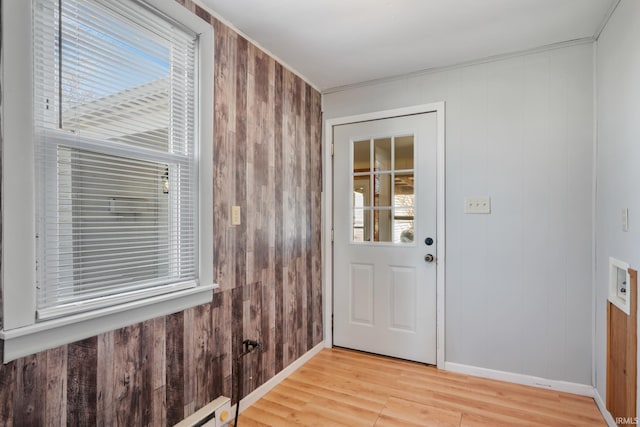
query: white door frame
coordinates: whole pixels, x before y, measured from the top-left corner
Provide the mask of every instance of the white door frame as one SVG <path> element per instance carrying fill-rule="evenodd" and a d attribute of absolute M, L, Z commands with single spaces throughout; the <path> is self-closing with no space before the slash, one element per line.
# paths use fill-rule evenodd
<path fill-rule="evenodd" d="M 329 119 L 325 121 L 324 144 L 324 156 L 323 193 L 324 202 L 323 217 L 324 231 L 322 259 L 324 267 L 323 284 L 324 341 L 326 347 L 332 347 L 333 280 L 332 245 L 333 215 L 333 163 L 331 146 L 333 142 L 333 126 L 401 116 L 435 112 L 437 116 L 437 184 L 436 195 L 437 211 L 436 215 L 437 227 L 436 249 L 437 253 L 436 279 L 437 345 L 437 365 L 438 369 L 444 369 L 445 355 L 445 102 L 438 102 L 402 108 Z"/>

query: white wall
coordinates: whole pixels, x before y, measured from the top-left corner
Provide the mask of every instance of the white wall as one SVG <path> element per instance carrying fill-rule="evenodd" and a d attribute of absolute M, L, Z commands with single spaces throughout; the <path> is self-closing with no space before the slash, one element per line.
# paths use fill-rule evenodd
<path fill-rule="evenodd" d="M 598 126 L 596 242 L 596 354 L 596 383 L 599 394 L 604 398 L 606 387 L 606 311 L 608 268 L 608 257 L 613 256 L 629 263 L 632 269 L 640 269 L 640 3 L 636 0 L 622 0 L 601 35 L 597 43 L 597 96 Z M 629 208 L 629 232 L 623 232 L 621 226 L 621 212 L 622 208 Z"/>
<path fill-rule="evenodd" d="M 592 362 L 592 274 L 593 66 L 592 44 L 575 46 L 379 83 L 328 94 L 323 97 L 324 119 L 439 101 L 446 101 L 446 188 L 447 206 L 446 361 L 552 379 L 591 384 Z M 492 197 L 492 215 L 463 215 L 463 197 L 484 195 Z"/>

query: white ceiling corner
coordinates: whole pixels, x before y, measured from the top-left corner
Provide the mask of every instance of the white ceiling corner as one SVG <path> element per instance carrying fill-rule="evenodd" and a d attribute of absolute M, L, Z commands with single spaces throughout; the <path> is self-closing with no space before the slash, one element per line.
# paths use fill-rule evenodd
<path fill-rule="evenodd" d="M 199 0 L 222 18 L 317 87 L 323 90 L 463 63 L 569 41 L 595 37 L 617 0 L 300 0 Z"/>

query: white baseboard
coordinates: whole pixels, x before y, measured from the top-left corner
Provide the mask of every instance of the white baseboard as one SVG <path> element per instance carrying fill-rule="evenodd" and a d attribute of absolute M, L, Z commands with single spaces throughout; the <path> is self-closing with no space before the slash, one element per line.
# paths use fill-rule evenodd
<path fill-rule="evenodd" d="M 501 371 L 450 362 L 445 362 L 445 370 L 453 372 L 508 382 L 559 391 L 585 396 L 594 397 L 594 390 L 593 386 L 563 381 L 551 380 L 533 376 Z"/>
<path fill-rule="evenodd" d="M 606 405 L 604 401 L 595 387 L 594 390 L 594 395 L 593 397 L 595 402 L 609 427 L 618 427 L 614 420 L 610 412 L 606 409 Z"/>
<path fill-rule="evenodd" d="M 281 371 L 273 377 L 246 396 L 240 401 L 240 413 L 252 405 L 265 395 L 272 389 L 294 372 L 302 366 L 315 355 L 325 348 L 325 342 L 322 341 L 306 353 Z M 235 404 L 232 407 L 232 413 L 235 413 Z"/>
<path fill-rule="evenodd" d="M 501 371 L 461 364 L 450 362 L 445 362 L 445 370 L 458 373 L 503 381 L 553 390 L 591 397 L 593 398 L 599 410 L 609 427 L 618 427 L 609 411 L 606 409 L 606 405 L 595 387 L 576 383 L 546 379 L 538 377 Z"/>

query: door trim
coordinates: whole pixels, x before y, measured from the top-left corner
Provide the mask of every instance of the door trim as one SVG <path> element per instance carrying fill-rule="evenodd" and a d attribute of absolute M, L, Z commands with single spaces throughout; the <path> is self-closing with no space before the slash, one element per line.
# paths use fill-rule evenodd
<path fill-rule="evenodd" d="M 444 369 L 445 363 L 445 245 L 445 130 L 445 102 L 439 102 L 407 107 L 330 119 L 326 119 L 324 131 L 323 188 L 324 207 L 323 212 L 324 233 L 323 242 L 323 292 L 324 336 L 325 347 L 332 347 L 333 343 L 332 328 L 333 304 L 333 247 L 332 243 L 333 217 L 333 157 L 331 147 L 333 140 L 333 126 L 402 116 L 436 112 L 437 134 L 436 140 L 437 164 L 436 212 L 437 230 L 436 249 L 438 254 L 436 270 L 436 313 L 437 341 L 436 360 L 438 369 Z"/>

